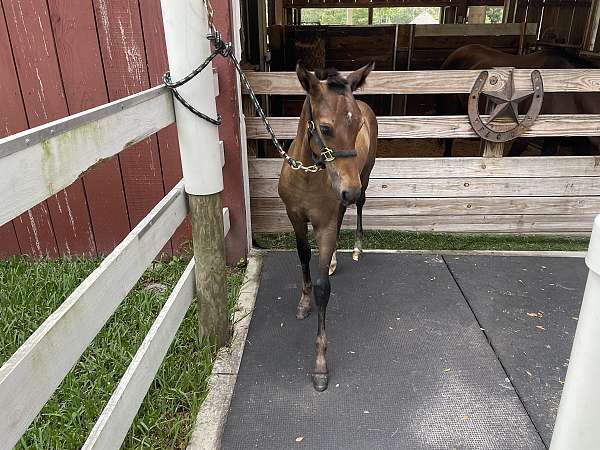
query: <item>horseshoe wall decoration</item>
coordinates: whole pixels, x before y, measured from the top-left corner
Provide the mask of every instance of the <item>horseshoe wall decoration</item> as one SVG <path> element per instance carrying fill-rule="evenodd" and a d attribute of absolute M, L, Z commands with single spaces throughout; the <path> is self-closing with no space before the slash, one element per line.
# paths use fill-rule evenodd
<path fill-rule="evenodd" d="M 469 120 L 474 130 L 482 139 L 493 142 L 507 142 L 515 139 L 520 136 L 532 125 L 539 115 L 542 106 L 544 91 L 541 73 L 537 69 L 531 72 L 533 91 L 519 91 L 515 90 L 513 73 L 510 69 L 509 78 L 501 92 L 484 92 L 483 89 L 489 76 L 489 71 L 482 71 L 475 82 L 469 97 L 468 108 Z M 481 94 L 486 95 L 494 106 L 486 124 L 482 119 L 479 112 L 479 99 Z M 517 124 L 509 130 L 497 130 L 492 127 L 492 122 L 499 117 L 509 117 Z M 531 97 L 531 106 L 523 119 L 519 121 L 518 104 Z"/>

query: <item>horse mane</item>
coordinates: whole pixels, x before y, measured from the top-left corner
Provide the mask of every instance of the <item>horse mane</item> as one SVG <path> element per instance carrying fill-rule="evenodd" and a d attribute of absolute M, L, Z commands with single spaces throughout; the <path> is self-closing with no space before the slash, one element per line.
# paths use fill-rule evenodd
<path fill-rule="evenodd" d="M 315 74 L 318 79 L 322 81 L 326 81 L 328 88 L 339 95 L 343 95 L 347 93 L 349 88 L 349 84 L 347 80 L 343 77 L 337 69 L 333 68 L 328 68 L 326 69 L 319 69 L 315 70 Z"/>

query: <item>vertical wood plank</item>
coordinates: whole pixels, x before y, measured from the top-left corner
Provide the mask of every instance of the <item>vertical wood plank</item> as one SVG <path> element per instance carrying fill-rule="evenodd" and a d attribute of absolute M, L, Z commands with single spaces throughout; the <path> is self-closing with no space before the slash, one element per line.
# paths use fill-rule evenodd
<path fill-rule="evenodd" d="M 42 123 L 49 120 L 42 95 L 51 90 L 60 88 L 60 86 L 43 85 L 42 78 L 45 67 L 46 49 L 50 50 L 44 35 L 40 30 L 39 23 L 31 23 L 33 18 L 37 22 L 36 15 L 40 13 L 30 1 L 12 0 L 2 0 L 6 23 L 22 93 L 22 110 L 19 116 L 19 122 L 13 121 L 14 128 L 10 130 L 10 135 L 26 129 L 36 123 Z M 46 201 L 13 220 L 21 252 L 36 257 L 48 256 L 57 257 L 59 253 Z M 27 114 L 27 107 L 31 108 L 31 114 Z"/>
<path fill-rule="evenodd" d="M 11 5 L 9 14 L 11 18 L 8 23 L 18 75 L 24 96 L 24 103 L 29 127 L 34 127 L 69 115 L 63 91 L 60 70 L 56 54 L 52 29 L 45 0 L 4 0 Z M 96 255 L 91 224 L 82 183 L 80 179 L 68 187 L 46 201 L 57 246 L 61 255 L 81 254 Z"/>
<path fill-rule="evenodd" d="M 150 88 L 139 7 L 137 0 L 94 0 L 95 13 L 109 97 L 112 101 Z M 162 199 L 165 193 L 162 178 L 162 169 L 156 136 L 154 136 L 124 150 L 119 156 L 130 223 L 134 226 Z"/>
<path fill-rule="evenodd" d="M 5 43 L 4 45 L 0 45 L 0 96 L 3 100 L 2 108 L 0 108 L 0 138 L 5 137 L 11 134 L 27 121 L 23 110 L 21 94 L 19 87 L 7 30 L 3 8 L 0 2 L 0 42 Z M 12 222 L 0 227 L 0 258 L 3 258 L 20 253 L 20 250 L 14 226 Z"/>
<path fill-rule="evenodd" d="M 69 113 L 74 114 L 108 102 L 93 7 L 91 2 L 73 2 L 69 0 L 48 0 L 57 51 Z M 98 254 L 107 255 L 127 235 L 130 229 L 118 158 L 114 158 L 100 164 L 84 176 L 83 180 Z"/>
<path fill-rule="evenodd" d="M 484 146 L 483 157 L 492 158 L 499 158 L 503 157 L 504 150 L 505 146 L 505 143 L 498 143 L 487 141 L 485 141 Z"/>
<path fill-rule="evenodd" d="M 168 61 L 164 33 L 160 0 L 142 0 L 140 4 L 141 17 L 143 28 L 149 78 L 151 87 L 163 84 L 163 75 L 168 69 Z M 174 124 L 158 132 L 158 141 L 160 157 L 162 168 L 162 176 L 165 189 L 168 191 L 181 180 L 182 176 L 181 160 L 180 156 L 176 125 Z M 176 231 L 171 241 L 174 253 L 178 254 L 184 244 L 191 242 L 191 226 L 188 218 Z"/>

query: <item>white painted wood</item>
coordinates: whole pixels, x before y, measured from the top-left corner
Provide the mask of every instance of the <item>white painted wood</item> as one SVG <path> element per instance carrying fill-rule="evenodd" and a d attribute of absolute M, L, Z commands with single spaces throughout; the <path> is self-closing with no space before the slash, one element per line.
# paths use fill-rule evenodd
<path fill-rule="evenodd" d="M 229 209 L 227 208 L 223 208 L 223 212 L 224 232 L 225 238 L 228 234 L 230 230 L 231 225 L 230 222 L 230 216 Z"/>
<path fill-rule="evenodd" d="M 385 178 L 428 178 L 497 177 L 511 178 L 516 177 L 530 177 L 543 178 L 561 176 L 600 176 L 600 156 L 554 156 L 552 157 L 509 157 L 498 159 L 486 159 L 479 157 L 441 158 L 378 158 L 371 174 L 370 179 Z M 250 163 L 250 178 L 279 178 L 283 162 L 281 158 L 251 158 Z"/>
<path fill-rule="evenodd" d="M 141 140 L 174 122 L 172 94 L 162 87 L 152 89 L 157 95 L 148 95 L 148 91 L 39 127 L 0 140 L 0 226 L 73 183 L 88 169 L 103 160 L 112 157 L 127 147 Z M 139 102 L 134 101 L 140 97 L 149 99 Z M 30 146 L 22 145 L 31 142 Z"/>
<path fill-rule="evenodd" d="M 168 350 L 193 299 L 195 293 L 194 260 L 192 259 L 153 324 L 108 402 L 82 448 L 86 450 L 99 449 L 119 449 L 154 378 Z"/>
<path fill-rule="evenodd" d="M 178 102 L 175 102 L 175 111 L 185 187 L 187 193 L 195 195 L 209 195 L 223 191 L 223 182 L 219 143 L 218 127 L 200 119 Z M 206 38 L 208 32 L 208 16 L 204 2 L 196 0 L 161 0 L 166 43 L 171 75 L 174 80 L 179 80 L 194 70 L 211 52 L 210 43 Z M 214 79 L 211 64 L 206 69 L 188 83 L 178 89 L 181 95 L 198 110 L 211 117 L 216 117 L 217 113 L 215 100 Z"/>
<path fill-rule="evenodd" d="M 12 448 L 60 383 L 152 261 L 187 215 L 187 203 L 182 181 L 174 187 L 156 207 L 142 220 L 101 264 L 30 337 L 0 369 L 0 433 L 3 447 Z"/>
<path fill-rule="evenodd" d="M 225 161 L 224 146 L 223 141 L 220 141 L 219 143 L 220 151 L 221 167 L 224 167 L 225 165 Z"/>
<path fill-rule="evenodd" d="M 215 97 L 217 97 L 221 94 L 220 93 L 219 77 L 217 69 L 214 69 L 213 67 L 214 86 L 214 93 Z"/>
<path fill-rule="evenodd" d="M 600 439 L 600 429 L 597 424 L 600 418 L 598 406 L 600 399 L 600 386 L 597 381 L 600 376 L 600 354 L 598 344 L 600 337 L 600 261 L 600 215 L 595 222 L 586 261 L 589 272 L 570 357 L 563 391 L 550 447 L 551 450 L 569 450 L 573 449 L 590 450 L 597 450 Z"/>
<path fill-rule="evenodd" d="M 245 208 L 246 238 L 247 250 L 250 251 L 252 244 L 252 236 L 250 196 L 248 156 L 248 145 L 243 107 L 242 90 L 240 77 L 236 75 L 236 83 L 240 132 L 240 150 L 241 160 L 242 178 Z M 232 35 L 234 51 L 238 61 L 241 60 L 242 39 L 241 16 L 240 1 L 235 1 L 231 3 L 232 11 L 231 15 L 232 19 Z"/>

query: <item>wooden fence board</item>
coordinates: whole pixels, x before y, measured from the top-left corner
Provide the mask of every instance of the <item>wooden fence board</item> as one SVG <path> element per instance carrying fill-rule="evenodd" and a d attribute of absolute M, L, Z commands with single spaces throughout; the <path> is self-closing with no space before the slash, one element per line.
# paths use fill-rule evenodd
<path fill-rule="evenodd" d="M 410 139 L 425 138 L 478 138 L 471 126 L 467 116 L 382 116 L 377 118 L 380 139 L 406 138 Z M 593 136 L 600 136 L 600 115 L 591 114 L 568 115 L 541 115 L 523 135 L 523 137 Z M 290 139 L 296 136 L 299 117 L 271 117 L 270 122 L 277 136 L 281 139 Z M 246 117 L 247 139 L 270 139 L 270 135 L 265 128 L 260 118 L 256 117 Z M 487 121 L 488 116 L 482 115 L 482 120 Z"/>
<path fill-rule="evenodd" d="M 476 157 L 460 158 L 378 158 L 371 174 L 371 179 L 382 178 L 412 178 L 495 177 L 528 177 L 533 176 L 542 178 L 558 176 L 600 176 L 600 157 L 596 156 L 569 156 L 565 157 L 527 157 L 485 158 Z M 250 178 L 279 178 L 283 161 L 278 158 L 251 158 L 249 162 Z"/>
<path fill-rule="evenodd" d="M 41 95 L 45 92 L 43 83 L 39 80 L 46 79 L 44 62 L 48 60 L 49 56 L 45 51 L 48 45 L 36 21 L 39 14 L 40 5 L 29 1 L 17 4 L 13 1 L 2 0 L 10 41 L 20 85 L 22 92 L 22 102 L 18 116 L 26 119 L 10 132 L 15 133 L 33 126 L 28 123 L 32 118 L 39 123 L 47 119 Z M 45 256 L 56 257 L 59 253 L 47 203 L 43 202 L 15 220 L 14 224 L 20 247 L 24 254 L 39 257 Z M 51 86 L 47 84 L 45 89 L 52 90 L 60 90 L 60 85 Z"/>
<path fill-rule="evenodd" d="M 4 406 L 0 412 L 0 434 L 6 447 L 12 448 L 60 383 L 155 257 L 187 214 L 187 202 L 182 181 L 151 211 L 101 264 L 30 337 L 0 369 L 0 404 Z"/>
<path fill-rule="evenodd" d="M 0 211 L 0 225 L 63 188 L 69 185 L 91 166 L 104 159 L 111 157 L 129 146 L 173 122 L 174 114 L 171 94 L 165 87 L 159 87 L 123 100 L 46 125 L 37 129 L 30 130 L 0 141 L 0 154 L 9 146 L 30 139 L 33 145 L 0 158 L 5 177 L 0 178 L 0 195 L 2 207 Z M 81 121 L 83 117 L 88 119 L 75 128 L 51 138 L 34 141 L 34 136 L 43 133 L 47 134 L 65 124 Z M 112 114 L 102 118 L 93 118 L 104 111 L 112 111 Z M 148 98 L 148 100 L 131 104 L 132 100 Z M 121 105 L 131 105 L 121 110 Z"/>
<path fill-rule="evenodd" d="M 545 178 L 466 178 L 456 178 L 414 179 L 377 179 L 371 180 L 367 192 L 367 197 L 384 197 L 431 198 L 462 197 L 521 197 L 528 196 L 535 197 L 564 196 L 568 197 L 579 196 L 593 196 L 600 195 L 600 177 L 567 177 Z M 251 179 L 252 197 L 258 198 L 278 197 L 277 188 L 278 179 Z"/>
<path fill-rule="evenodd" d="M 195 262 L 193 258 L 188 265 L 143 341 L 83 446 L 83 450 L 118 448 L 120 447 L 151 384 L 166 354 L 195 295 Z M 224 234 L 226 237 L 230 228 L 229 209 L 223 208 Z"/>
<path fill-rule="evenodd" d="M 10 44 L 8 45 L 0 45 L 0 78 L 0 96 L 3 100 L 3 106 L 0 110 L 0 138 L 5 137 L 21 129 L 21 124 L 26 124 L 26 117 L 23 110 L 20 90 Z M 13 222 L 0 227 L 0 258 L 4 258 L 21 252 Z M 9 43 L 9 38 L 2 1 L 0 4 L 0 42 Z"/>
<path fill-rule="evenodd" d="M 166 354 L 195 295 L 195 276 L 194 272 L 195 264 L 192 259 L 153 324 L 108 402 L 82 448 L 83 450 L 120 448 L 132 422 Z"/>
<path fill-rule="evenodd" d="M 73 2 L 69 0 L 48 0 L 56 46 L 69 113 L 74 114 L 108 103 L 108 99 L 95 21 L 92 2 Z M 118 158 L 112 158 L 99 164 L 83 177 L 83 181 L 93 229 L 96 249 L 99 254 L 106 255 L 126 236 L 130 229 Z"/>
<path fill-rule="evenodd" d="M 138 0 L 95 0 L 96 21 L 104 64 L 109 97 L 112 101 L 149 88 L 149 81 Z M 165 194 L 161 172 L 161 164 L 156 136 L 145 140 L 123 152 L 119 155 L 130 222 L 132 226 L 139 222 L 147 213 Z"/>
<path fill-rule="evenodd" d="M 537 233 L 550 234 L 590 234 L 595 216 L 549 215 L 487 215 L 443 216 L 385 216 L 364 216 L 364 228 L 371 229 L 455 233 L 516 233 L 533 234 Z M 274 232 L 293 231 L 289 221 L 283 210 L 279 215 L 253 215 L 252 223 L 254 232 Z M 344 220 L 344 229 L 355 229 L 355 216 L 349 215 Z"/>
<path fill-rule="evenodd" d="M 364 87 L 358 91 L 356 95 L 377 94 L 436 94 L 469 93 L 481 70 L 450 70 L 448 71 L 404 71 L 400 72 L 384 71 L 375 71 L 370 74 Z M 600 70 L 594 69 L 540 69 L 543 79 L 545 92 L 600 92 Z M 305 95 L 294 72 L 245 72 L 256 94 L 284 95 Z M 531 70 L 521 69 L 515 69 L 514 74 L 515 85 L 517 89 L 531 89 Z M 491 71 L 500 74 L 498 83 L 493 86 L 488 84 L 485 88 L 491 90 L 496 89 L 501 90 L 507 74 L 503 71 Z M 342 74 L 347 75 L 347 71 Z"/>
<path fill-rule="evenodd" d="M 579 197 L 477 197 L 455 198 L 368 198 L 363 212 L 363 216 L 405 216 L 480 215 L 580 215 L 578 216 L 600 214 L 600 197 L 589 196 Z M 251 202 L 252 213 L 256 215 L 267 215 L 285 213 L 284 204 L 280 198 L 253 198 Z M 349 208 L 347 214 L 351 216 L 356 214 L 356 208 Z"/>

